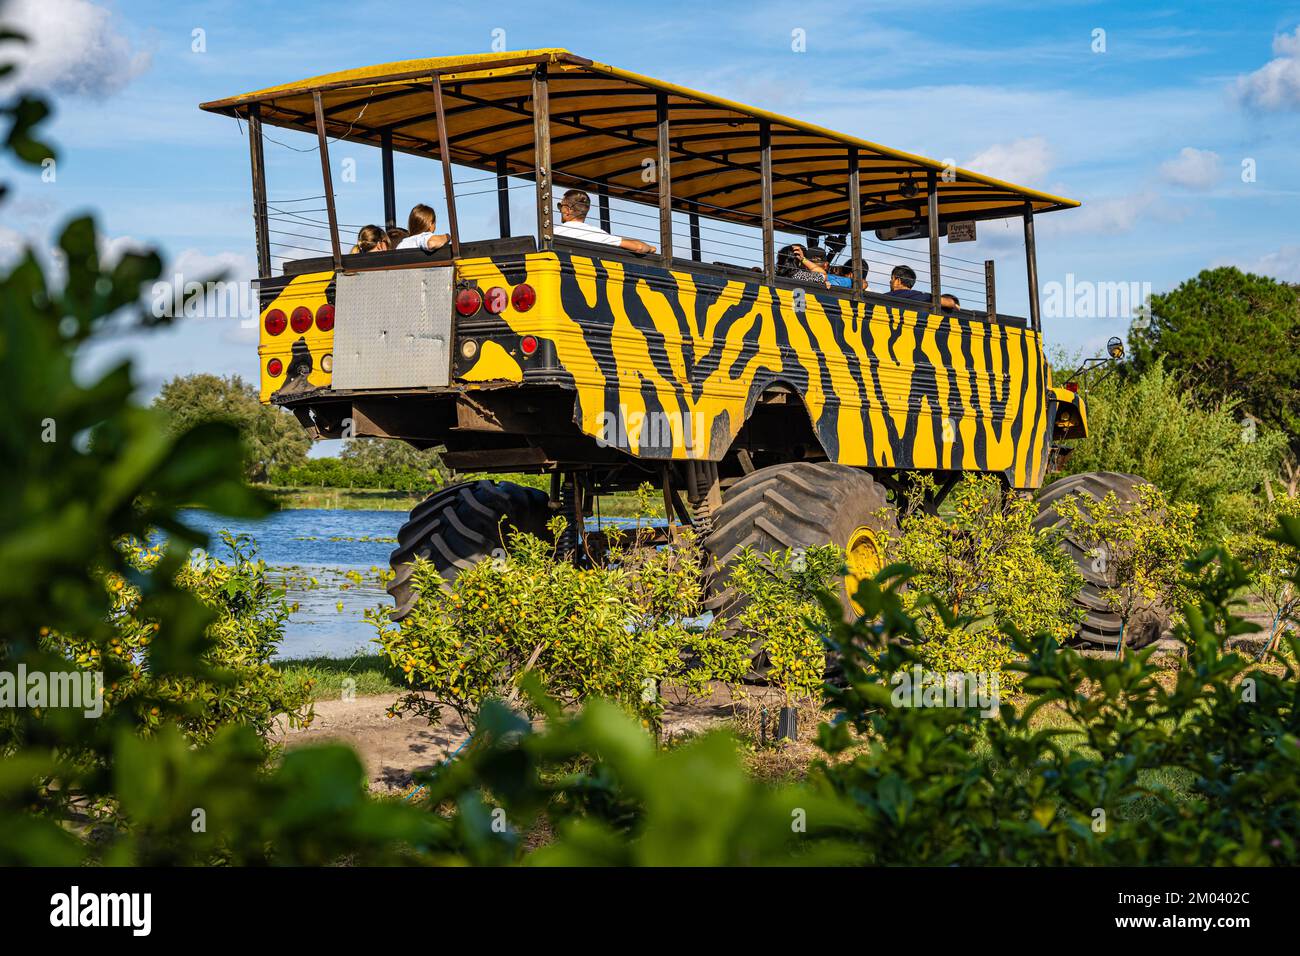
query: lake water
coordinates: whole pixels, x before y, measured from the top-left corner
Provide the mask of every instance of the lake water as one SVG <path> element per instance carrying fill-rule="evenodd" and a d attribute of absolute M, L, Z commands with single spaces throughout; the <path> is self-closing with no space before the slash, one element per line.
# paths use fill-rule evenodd
<path fill-rule="evenodd" d="M 222 530 L 250 536 L 257 546 L 257 555 L 272 567 L 272 580 L 283 581 L 289 602 L 298 604 L 298 609 L 291 615 L 276 657 L 347 656 L 360 652 L 376 652 L 375 631 L 362 617 L 368 608 L 393 606 L 378 574 L 387 568 L 398 530 L 407 518 L 405 511 L 290 509 L 273 512 L 261 520 L 241 520 L 197 510 L 183 512 L 186 523 L 210 535 L 209 552 L 223 561 L 230 557 L 219 536 Z M 605 526 L 632 524 L 627 519 L 604 518 Z M 588 527 L 597 527 L 589 518 Z"/>
<path fill-rule="evenodd" d="M 378 578 L 378 571 L 386 570 L 397 532 L 407 515 L 398 511 L 296 509 L 275 511 L 261 520 L 234 519 L 202 511 L 187 511 L 185 521 L 209 534 L 211 554 L 225 561 L 230 558 L 218 535 L 222 530 L 250 536 L 257 544 L 258 556 L 273 567 L 273 577 L 283 578 L 289 602 L 300 605 L 290 618 L 277 657 L 342 656 L 378 649 L 371 642 L 375 632 L 362 616 L 367 607 L 391 606 L 391 600 Z"/>

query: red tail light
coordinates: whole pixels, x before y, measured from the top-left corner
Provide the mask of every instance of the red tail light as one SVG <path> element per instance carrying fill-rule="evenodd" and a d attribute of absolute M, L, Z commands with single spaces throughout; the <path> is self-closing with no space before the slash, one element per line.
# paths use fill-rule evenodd
<path fill-rule="evenodd" d="M 1064 388 L 1073 393 L 1078 393 L 1079 387 L 1078 382 L 1067 382 L 1064 384 Z"/>
<path fill-rule="evenodd" d="M 267 372 L 270 377 L 279 377 L 283 371 L 283 364 L 280 358 L 271 358 L 267 364 Z"/>
<path fill-rule="evenodd" d="M 492 314 L 499 314 L 504 311 L 509 300 L 509 296 L 503 287 L 490 287 L 484 295 L 484 305 L 487 311 Z"/>
<path fill-rule="evenodd" d="M 463 316 L 470 316 L 477 312 L 483 304 L 483 297 L 476 288 L 466 288 L 458 292 L 455 301 L 455 306 L 458 313 Z"/>
<path fill-rule="evenodd" d="M 301 334 L 307 332 L 311 327 L 313 319 L 311 310 L 305 306 L 299 306 L 293 310 L 290 319 L 290 326 L 295 333 Z"/>
<path fill-rule="evenodd" d="M 274 336 L 282 334 L 285 330 L 287 326 L 287 318 L 284 312 L 279 309 L 273 309 L 267 312 L 264 321 L 264 326 L 268 334 Z"/>
<path fill-rule="evenodd" d="M 537 351 L 538 345 L 538 341 L 533 335 L 527 335 L 522 338 L 520 342 L 520 349 L 526 355 L 532 355 Z"/>
<path fill-rule="evenodd" d="M 535 303 L 536 299 L 536 294 L 534 289 L 529 285 L 525 283 L 515 287 L 511 296 L 511 301 L 514 309 L 519 312 L 525 312 L 531 309 Z"/>
<path fill-rule="evenodd" d="M 326 332 L 333 330 L 335 319 L 333 305 L 327 303 L 320 306 L 316 311 L 315 320 L 317 328 L 321 331 Z"/>

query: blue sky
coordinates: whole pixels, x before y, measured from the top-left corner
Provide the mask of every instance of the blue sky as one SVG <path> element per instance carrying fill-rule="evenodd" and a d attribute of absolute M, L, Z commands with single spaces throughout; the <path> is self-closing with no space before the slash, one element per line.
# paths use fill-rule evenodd
<path fill-rule="evenodd" d="M 233 121 L 199 112 L 197 103 L 329 71 L 413 57 L 487 51 L 501 29 L 508 49 L 560 46 L 606 62 L 1079 199 L 1083 208 L 1042 217 L 1039 228 L 1040 282 L 1138 282 L 1159 292 L 1211 265 L 1230 263 L 1300 283 L 1300 3 L 1146 5 L 1101 2 L 716 3 L 299 3 L 10 0 L 7 13 L 35 38 L 25 76 L 53 92 L 58 114 L 49 131 L 62 153 L 53 183 L 29 172 L 5 171 L 17 188 L 0 221 L 0 257 L 27 243 L 46 250 L 58 223 L 77 211 L 94 210 L 110 247 L 156 244 L 188 279 L 225 267 L 241 278 L 252 273 L 253 245 L 246 139 Z M 235 320 L 195 319 L 164 333 L 109 342 L 94 354 L 94 364 L 134 356 L 145 395 L 172 375 L 201 371 L 256 376 L 255 332 Z M 1002 307 L 1024 311 L 1018 229 L 982 224 L 980 243 L 951 250 L 967 259 L 998 258 Z M 351 155 L 358 163 L 358 182 L 339 189 L 344 220 L 381 218 L 377 151 L 342 145 L 331 151 L 336 164 Z M 1048 315 L 1044 323 L 1049 346 L 1088 351 L 1129 325 L 1125 316 Z M 321 189 L 317 156 L 267 144 L 271 195 L 307 196 Z M 432 163 L 402 159 L 398 169 L 399 205 L 438 195 L 438 170 Z M 463 234 L 489 233 L 495 222 L 471 209 Z M 527 222 L 528 197 L 519 190 L 517 222 Z M 289 145 L 312 145 L 290 134 L 272 133 Z M 806 38 L 806 51 L 791 49 L 796 29 Z M 207 49 L 194 52 L 195 30 L 201 31 Z M 1243 162 L 1254 169 L 1254 181 L 1243 181 Z"/>

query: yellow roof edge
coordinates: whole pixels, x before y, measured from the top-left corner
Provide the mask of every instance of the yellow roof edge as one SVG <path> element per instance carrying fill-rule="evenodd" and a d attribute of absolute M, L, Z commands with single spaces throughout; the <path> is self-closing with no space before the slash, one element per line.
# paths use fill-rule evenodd
<path fill-rule="evenodd" d="M 709 103 L 777 124 L 815 134 L 938 171 L 949 168 L 942 162 L 839 132 L 772 112 L 585 58 L 560 47 L 408 60 L 336 72 L 200 104 L 200 110 L 229 113 L 236 107 L 284 95 L 299 95 L 320 90 L 376 85 L 424 76 L 437 72 L 484 72 L 532 62 L 564 62 L 650 88 Z M 1051 209 L 1080 207 L 1080 201 L 1022 186 L 959 167 L 955 170 L 961 177 L 1012 192 L 1031 200 L 1049 204 Z"/>
<path fill-rule="evenodd" d="M 532 62 L 557 61 L 561 58 L 584 64 L 590 62 L 561 48 L 538 48 L 540 49 L 405 60 L 325 74 L 199 104 L 201 110 L 216 112 L 226 112 L 237 106 L 285 95 L 298 95 L 319 90 L 376 85 L 430 75 L 435 72 L 461 71 L 484 72 L 505 66 Z"/>

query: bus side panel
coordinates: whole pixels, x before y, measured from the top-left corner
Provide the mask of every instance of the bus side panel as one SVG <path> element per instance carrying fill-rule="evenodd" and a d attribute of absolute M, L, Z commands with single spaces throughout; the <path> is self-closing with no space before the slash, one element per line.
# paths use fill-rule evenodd
<path fill-rule="evenodd" d="M 829 459 L 846 464 L 879 468 L 957 470 L 1005 474 L 1013 488 L 1035 488 L 1043 481 L 1050 376 L 1038 334 L 1023 328 L 927 313 L 913 306 L 854 303 L 828 295 L 775 289 L 765 285 L 563 253 L 537 253 L 505 270 L 484 259 L 459 275 L 482 286 L 528 282 L 538 291 L 537 305 L 525 314 L 509 309 L 477 333 L 502 340 L 490 357 L 502 373 L 486 372 L 487 362 L 457 363 L 456 377 L 472 384 L 502 378 L 560 380 L 577 392 L 575 421 L 585 433 L 637 457 L 720 460 L 765 390 L 782 383 L 799 392 Z M 522 361 L 513 344 L 529 334 L 544 342 L 537 361 Z"/>

